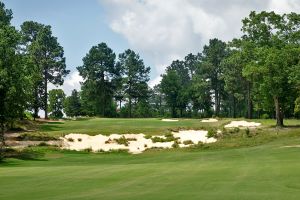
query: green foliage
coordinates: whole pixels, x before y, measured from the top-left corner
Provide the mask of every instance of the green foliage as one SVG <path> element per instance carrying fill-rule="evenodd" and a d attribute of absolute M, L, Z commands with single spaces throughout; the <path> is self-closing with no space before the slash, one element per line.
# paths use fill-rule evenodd
<path fill-rule="evenodd" d="M 54 118 L 58 119 L 63 117 L 63 111 L 62 113 L 65 97 L 65 95 L 62 89 L 54 89 L 50 91 L 49 92 L 49 111 L 51 112 L 50 116 L 53 118 Z"/>
<path fill-rule="evenodd" d="M 210 128 L 208 131 L 207 136 L 208 138 L 217 137 L 217 133 L 216 129 Z"/>
<path fill-rule="evenodd" d="M 122 77 L 122 84 L 123 82 L 122 90 L 124 91 L 124 95 L 128 101 L 128 117 L 132 117 L 132 101 L 139 102 L 148 98 L 149 92 L 148 86 L 147 83 L 149 80 L 150 67 L 145 66 L 143 61 L 138 54 L 137 54 L 133 51 L 129 49 L 123 53 L 119 54 L 119 61 L 117 64 L 118 69 L 121 71 Z"/>
<path fill-rule="evenodd" d="M 80 98 L 79 93 L 78 91 L 74 89 L 72 92 L 71 96 L 66 97 L 64 101 L 64 106 L 63 104 L 64 112 L 65 112 L 67 116 L 72 117 L 76 117 L 81 115 L 82 114 Z"/>
<path fill-rule="evenodd" d="M 300 97 L 298 97 L 295 102 L 295 105 L 294 112 L 297 117 L 300 118 Z"/>
<path fill-rule="evenodd" d="M 77 68 L 80 74 L 84 79 L 82 87 L 82 95 L 84 95 L 84 98 L 82 102 L 84 110 L 84 112 L 88 115 L 110 116 L 114 116 L 114 112 L 115 108 L 113 104 L 113 100 L 114 92 L 117 86 L 117 82 L 120 78 L 121 72 L 115 64 L 116 55 L 105 43 L 101 43 L 96 46 L 93 46 L 88 53 L 83 59 L 83 65 L 78 67 Z"/>

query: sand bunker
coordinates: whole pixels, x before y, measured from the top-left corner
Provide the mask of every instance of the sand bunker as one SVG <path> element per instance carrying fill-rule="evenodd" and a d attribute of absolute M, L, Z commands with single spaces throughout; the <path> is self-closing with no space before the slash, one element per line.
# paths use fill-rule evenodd
<path fill-rule="evenodd" d="M 163 119 L 160 121 L 171 122 L 176 122 L 180 120 L 172 119 Z"/>
<path fill-rule="evenodd" d="M 209 118 L 211 119 L 204 119 L 200 122 L 218 122 L 218 120 L 213 118 Z"/>
<path fill-rule="evenodd" d="M 254 128 L 259 126 L 262 124 L 260 123 L 253 122 L 241 121 L 231 121 L 231 123 L 224 126 L 226 128 L 242 127 Z"/>
<path fill-rule="evenodd" d="M 152 148 L 173 148 L 174 141 L 164 142 L 154 142 L 150 139 L 146 139 L 144 134 L 125 134 L 121 135 L 117 134 L 113 134 L 109 136 L 105 136 L 100 134 L 95 136 L 91 136 L 84 134 L 69 134 L 62 138 L 63 142 L 62 148 L 71 150 L 75 150 L 79 151 L 81 150 L 90 149 L 95 152 L 100 151 L 123 150 L 127 150 L 131 153 L 136 154 L 141 153 L 147 149 Z M 187 131 L 181 131 L 172 133 L 175 138 L 178 138 L 179 147 L 186 147 L 190 146 L 194 144 L 198 144 L 199 142 L 208 143 L 216 142 L 216 138 L 207 138 L 207 131 L 201 131 L 189 130 Z M 126 138 L 127 144 L 118 144 L 117 140 Z M 188 144 L 181 144 L 186 141 L 193 141 Z M 155 136 L 158 137 L 165 138 L 165 136 Z"/>

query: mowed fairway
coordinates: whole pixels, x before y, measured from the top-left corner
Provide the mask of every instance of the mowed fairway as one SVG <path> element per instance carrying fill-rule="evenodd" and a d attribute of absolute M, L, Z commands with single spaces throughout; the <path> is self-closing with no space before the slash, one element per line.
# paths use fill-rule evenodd
<path fill-rule="evenodd" d="M 217 127 L 224 124 L 229 122 L 230 120 L 226 119 L 213 123 L 202 123 L 200 119 L 181 119 L 178 121 L 173 122 L 169 122 L 161 121 L 161 119 L 153 118 L 142 119 L 142 118 L 129 119 L 107 118 L 84 118 L 82 119 L 65 121 L 61 122 L 51 122 L 42 124 L 40 127 L 41 132 L 49 133 L 52 135 L 61 135 L 71 133 L 83 133 L 92 135 L 99 134 L 111 134 L 115 133 L 119 134 L 130 133 L 135 133 L 154 134 L 152 135 L 160 134 L 164 134 L 172 130 L 178 130 L 179 128 L 192 129 L 199 129 L 211 126 Z"/>
<path fill-rule="evenodd" d="M 264 132 L 250 138 L 238 135 L 234 137 L 225 138 L 221 141 L 207 146 L 194 148 L 162 150 L 150 150 L 138 155 L 133 155 L 122 152 L 112 153 L 92 153 L 57 150 L 51 147 L 33 147 L 32 150 L 44 154 L 34 160 L 8 159 L 0 165 L 0 199 L 11 200 L 36 200 L 50 199 L 54 200 L 71 199 L 103 200 L 108 199 L 150 199 L 238 199 L 273 199 L 300 199 L 300 148 L 294 145 L 300 145 L 300 131 L 298 127 L 289 127 L 276 133 L 274 129 L 268 128 L 269 133 Z M 296 125 L 300 122 L 292 120 L 288 124 Z M 54 135 L 59 131 L 63 133 L 63 127 L 58 130 L 53 130 Z M 70 121 L 59 126 L 69 125 Z M 69 126 L 67 131 L 72 130 Z M 53 132 L 48 130 L 49 135 Z M 268 120 L 264 123 L 269 124 Z"/>

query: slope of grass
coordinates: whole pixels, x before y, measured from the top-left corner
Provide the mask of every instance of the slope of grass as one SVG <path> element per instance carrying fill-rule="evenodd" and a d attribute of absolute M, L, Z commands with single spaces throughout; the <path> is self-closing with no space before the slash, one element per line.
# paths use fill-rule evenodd
<path fill-rule="evenodd" d="M 181 128 L 190 129 L 200 129 L 211 126 L 216 127 L 220 126 L 225 123 L 229 123 L 229 119 L 222 120 L 218 122 L 212 123 L 202 123 L 200 119 L 181 119 L 177 122 L 165 122 L 160 120 L 156 118 L 137 119 L 101 118 L 84 118 L 84 119 L 64 121 L 65 122 L 51 122 L 40 125 L 40 131 L 50 133 L 53 135 L 61 135 L 69 133 L 82 133 L 94 135 L 97 134 L 111 134 L 115 133 L 119 134 L 130 133 L 141 133 L 155 135 L 160 134 L 164 134 L 172 130 L 177 130 Z"/>
<path fill-rule="evenodd" d="M 299 160 L 300 152 L 300 135 L 299 120 L 286 120 L 289 127 L 282 129 L 277 129 L 273 127 L 274 120 L 250 120 L 263 122 L 263 128 L 251 130 L 248 135 L 244 129 L 237 132 L 227 132 L 215 143 L 196 146 L 192 148 L 163 150 L 150 150 L 138 155 L 133 155 L 122 152 L 108 153 L 91 153 L 59 150 L 52 147 L 35 147 L 27 149 L 25 153 L 20 156 L 23 160 L 11 158 L 0 164 L 0 199 L 28 200 L 43 199 L 47 200 L 80 199 L 147 199 L 228 199 L 232 200 L 247 199 L 300 199 L 300 164 Z M 96 134 L 125 133 L 129 132 L 134 133 L 161 134 L 171 129 L 188 128 L 220 128 L 232 119 L 227 119 L 214 123 L 202 123 L 198 120 L 182 120 L 178 122 L 162 122 L 158 119 L 106 119 L 95 118 L 81 120 L 50 123 L 40 125 L 40 131 L 46 134 L 56 135 L 65 134 L 69 132 Z M 31 151 L 33 156 L 29 156 Z"/>
<path fill-rule="evenodd" d="M 45 199 L 61 200 L 66 199 L 189 199 L 271 199 L 300 199 L 300 193 L 300 164 L 299 160 L 300 148 L 287 148 L 282 146 L 300 144 L 300 131 L 291 130 L 272 140 L 268 141 L 259 146 L 239 148 L 208 148 L 161 150 L 151 150 L 139 155 L 132 155 L 124 153 L 100 153 L 96 154 L 83 152 L 61 151 L 36 146 L 33 150 L 46 154 L 38 160 L 25 160 L 9 159 L 4 163 L 0 165 L 0 199 L 26 200 Z M 236 137 L 235 141 L 251 140 L 251 138 Z M 259 140 L 266 140 L 261 136 L 257 136 Z"/>
<path fill-rule="evenodd" d="M 221 129 L 223 126 L 233 120 L 246 120 L 244 119 L 232 119 L 228 118 L 224 119 L 220 119 L 218 122 L 210 123 L 205 123 L 201 122 L 201 119 L 181 119 L 177 122 L 164 122 L 159 119 L 155 118 L 149 118 L 143 119 L 139 118 L 131 119 L 109 118 L 84 118 L 76 120 L 68 120 L 60 122 L 53 122 L 43 123 L 39 125 L 39 131 L 45 133 L 49 133 L 53 136 L 59 136 L 64 135 L 70 133 L 81 133 L 93 135 L 100 134 L 111 134 L 115 133 L 119 134 L 130 133 L 142 133 L 150 135 L 162 135 L 171 131 L 171 130 L 188 129 L 207 129 L 212 127 Z M 262 120 L 247 120 L 250 121 L 254 121 L 262 123 L 264 127 L 272 127 L 275 125 L 275 121 L 272 119 L 266 119 Z M 289 126 L 300 126 L 300 120 L 296 120 L 288 119 L 290 120 L 285 120 L 285 124 Z"/>

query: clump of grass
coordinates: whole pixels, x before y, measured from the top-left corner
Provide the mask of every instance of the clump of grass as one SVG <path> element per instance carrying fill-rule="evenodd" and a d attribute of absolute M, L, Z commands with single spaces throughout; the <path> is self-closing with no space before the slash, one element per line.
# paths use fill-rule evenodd
<path fill-rule="evenodd" d="M 217 131 L 215 129 L 211 128 L 208 130 L 207 136 L 208 138 L 217 137 Z"/>
<path fill-rule="evenodd" d="M 129 143 L 127 139 L 123 136 L 117 139 L 114 139 L 114 142 L 115 140 L 118 144 L 128 146 Z"/>
<path fill-rule="evenodd" d="M 147 148 L 148 147 L 147 144 L 144 144 L 144 147 Z"/>
<path fill-rule="evenodd" d="M 165 139 L 160 137 L 154 136 L 156 137 L 152 137 L 151 139 L 153 143 L 161 142 L 165 142 Z"/>
<path fill-rule="evenodd" d="M 173 148 L 179 148 L 179 145 L 178 141 L 174 141 L 174 143 L 172 145 Z"/>
<path fill-rule="evenodd" d="M 92 152 L 92 148 L 90 147 L 91 148 L 87 148 L 82 151 L 86 152 Z"/>
<path fill-rule="evenodd" d="M 153 137 L 150 135 L 145 135 L 144 138 L 147 139 L 151 139 Z"/>
<path fill-rule="evenodd" d="M 74 139 L 72 138 L 68 138 L 67 141 L 72 142 L 74 142 Z"/>
<path fill-rule="evenodd" d="M 80 138 L 78 138 L 78 142 L 81 142 L 83 140 Z"/>
<path fill-rule="evenodd" d="M 128 141 L 137 141 L 137 139 L 135 138 L 127 138 Z"/>
<path fill-rule="evenodd" d="M 189 145 L 194 144 L 192 140 L 186 140 L 184 141 L 183 142 L 184 145 Z"/>
<path fill-rule="evenodd" d="M 248 128 L 246 128 L 245 131 L 245 133 L 247 137 L 251 137 L 250 129 Z"/>
<path fill-rule="evenodd" d="M 105 141 L 105 144 L 109 144 L 113 142 L 111 141 L 113 140 L 109 139 Z"/>
<path fill-rule="evenodd" d="M 42 142 L 37 145 L 38 146 L 49 146 L 46 142 Z"/>

